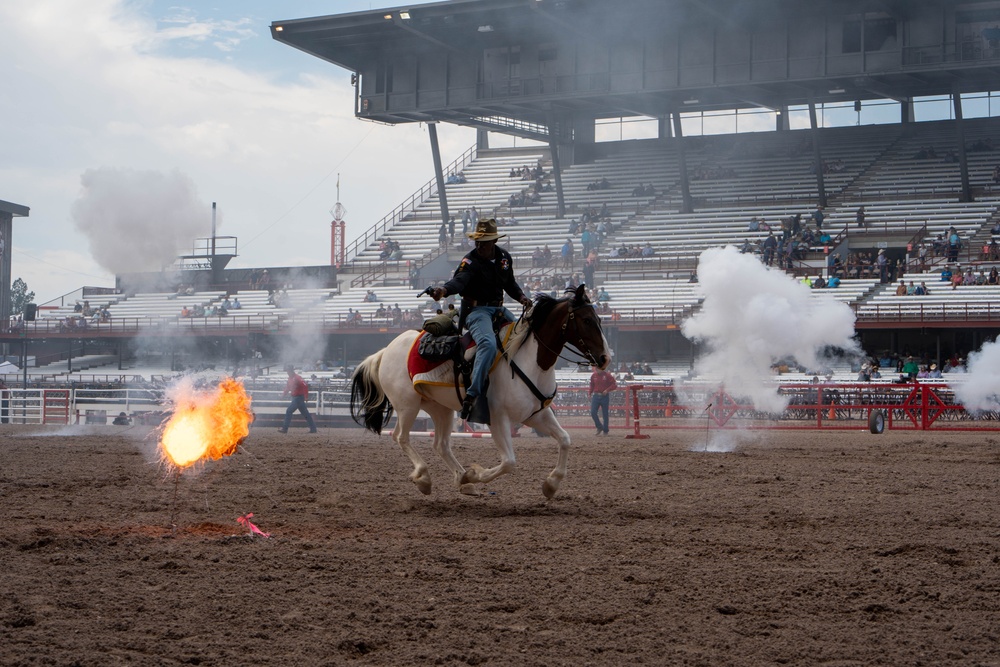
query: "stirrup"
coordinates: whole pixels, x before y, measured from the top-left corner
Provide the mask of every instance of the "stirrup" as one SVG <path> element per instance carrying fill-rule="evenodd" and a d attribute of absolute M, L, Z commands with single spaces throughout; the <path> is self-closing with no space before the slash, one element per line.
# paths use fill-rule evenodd
<path fill-rule="evenodd" d="M 467 420 L 471 414 L 476 402 L 476 397 L 466 395 L 463 401 L 460 416 L 462 420 Z"/>

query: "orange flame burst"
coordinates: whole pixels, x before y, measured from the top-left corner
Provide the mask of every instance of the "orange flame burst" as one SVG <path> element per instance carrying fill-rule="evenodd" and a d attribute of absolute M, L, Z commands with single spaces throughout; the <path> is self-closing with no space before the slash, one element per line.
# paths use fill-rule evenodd
<path fill-rule="evenodd" d="M 179 468 L 185 468 L 200 461 L 215 460 L 233 454 L 249 433 L 249 425 L 254 420 L 250 408 L 251 400 L 241 383 L 231 378 L 225 378 L 214 391 L 204 392 L 188 387 L 175 390 L 174 401 L 176 405 L 172 416 L 163 429 L 159 444 L 162 458 Z"/>

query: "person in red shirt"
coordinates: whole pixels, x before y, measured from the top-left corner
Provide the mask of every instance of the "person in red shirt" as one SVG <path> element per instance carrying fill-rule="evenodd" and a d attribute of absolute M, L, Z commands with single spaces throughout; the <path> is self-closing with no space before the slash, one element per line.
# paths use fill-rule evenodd
<path fill-rule="evenodd" d="M 311 433 L 316 433 L 317 429 L 312 416 L 308 410 L 306 402 L 308 398 L 309 389 L 302 377 L 295 373 L 294 366 L 288 365 L 284 367 L 288 375 L 288 379 L 282 396 L 291 395 L 291 400 L 285 414 L 283 425 L 279 430 L 282 434 L 287 432 L 293 414 L 297 409 L 305 417 Z"/>
<path fill-rule="evenodd" d="M 610 392 L 618 388 L 615 378 L 611 373 L 595 368 L 590 378 L 589 393 L 591 397 L 591 415 L 597 430 L 596 435 L 607 435 L 609 431 L 609 416 Z M 599 408 L 603 415 L 603 426 L 599 417 Z"/>

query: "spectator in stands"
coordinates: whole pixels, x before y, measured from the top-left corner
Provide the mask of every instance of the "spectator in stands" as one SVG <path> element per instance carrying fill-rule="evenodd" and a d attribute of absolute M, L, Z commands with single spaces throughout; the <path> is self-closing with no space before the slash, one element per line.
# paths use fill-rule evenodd
<path fill-rule="evenodd" d="M 573 266 L 574 245 L 571 238 L 567 238 L 561 249 L 562 264 L 562 268 L 572 270 Z"/>
<path fill-rule="evenodd" d="M 438 239 L 439 247 L 443 248 L 447 247 L 449 241 L 447 225 L 443 221 L 439 228 L 438 232 Z"/>
<path fill-rule="evenodd" d="M 120 412 L 118 416 L 115 417 L 112 423 L 114 425 L 127 426 L 131 424 L 131 420 L 125 412 Z"/>
<path fill-rule="evenodd" d="M 241 309 L 242 305 L 239 300 L 238 295 L 236 298 L 235 296 L 232 305 L 232 309 L 237 310 Z"/>
<path fill-rule="evenodd" d="M 926 243 L 921 242 L 918 247 L 918 257 L 919 261 L 920 271 L 925 271 L 927 262 L 928 250 Z"/>
<path fill-rule="evenodd" d="M 953 262 L 957 262 L 959 253 L 961 246 L 961 239 L 954 227 L 950 227 L 948 234 L 948 261 Z"/>
<path fill-rule="evenodd" d="M 585 257 L 590 253 L 593 237 L 588 224 L 584 224 L 580 240 L 582 248 L 581 255 Z"/>
<path fill-rule="evenodd" d="M 942 377 L 941 371 L 940 371 L 935 363 L 931 363 L 928 370 L 928 379 L 941 379 Z"/>
<path fill-rule="evenodd" d="M 532 268 L 544 268 L 543 252 L 541 247 L 536 247 L 532 253 Z"/>
<path fill-rule="evenodd" d="M 264 269 L 261 273 L 258 280 L 258 289 L 265 290 L 269 288 L 271 279 L 268 270 Z"/>
<path fill-rule="evenodd" d="M 824 212 L 824 208 L 822 205 L 818 205 L 812 215 L 817 230 L 822 230 L 822 226 L 825 217 Z"/>
<path fill-rule="evenodd" d="M 191 312 L 187 306 L 185 306 L 187 305 L 183 306 L 180 312 L 180 317 L 185 318 L 187 318 L 191 316 Z"/>
<path fill-rule="evenodd" d="M 857 227 L 862 228 L 866 228 L 866 218 L 865 205 L 860 205 L 856 212 L 856 223 Z"/>
<path fill-rule="evenodd" d="M 907 356 L 901 370 L 902 374 L 912 380 L 916 377 L 919 371 L 919 366 L 912 356 Z"/>
<path fill-rule="evenodd" d="M 964 275 L 960 268 L 956 268 L 956 269 L 951 279 L 952 288 L 953 290 L 962 285 L 964 281 Z"/>
<path fill-rule="evenodd" d="M 976 277 L 971 267 L 968 267 L 963 277 L 962 285 L 974 286 L 977 284 Z"/>
<path fill-rule="evenodd" d="M 878 269 L 880 282 L 884 284 L 889 281 L 888 268 L 888 259 L 885 253 L 885 249 L 879 249 L 876 261 Z"/>
<path fill-rule="evenodd" d="M 366 291 L 365 302 L 373 303 L 378 302 L 378 298 L 374 291 L 370 289 Z"/>
<path fill-rule="evenodd" d="M 940 274 L 940 281 L 943 282 L 950 283 L 952 279 L 952 272 L 951 268 L 947 265 L 945 265 Z"/>
<path fill-rule="evenodd" d="M 777 240 L 772 231 L 769 231 L 767 236 L 764 241 L 763 246 L 763 262 L 767 267 L 772 265 L 777 245 Z"/>
<path fill-rule="evenodd" d="M 832 275 L 827 282 L 827 288 L 839 288 L 841 283 L 841 278 L 837 275 Z"/>
<path fill-rule="evenodd" d="M 759 231 L 760 227 L 760 223 L 757 216 L 753 216 L 750 221 L 748 225 L 748 231 L 755 232 Z"/>
<path fill-rule="evenodd" d="M 925 282 L 921 282 L 920 285 L 916 286 L 915 290 L 914 295 L 919 296 L 924 296 L 927 294 L 927 290 Z"/>
<path fill-rule="evenodd" d="M 826 287 L 827 283 L 825 279 L 821 275 L 816 277 L 816 279 L 812 281 L 811 286 L 812 289 L 822 289 Z"/>
<path fill-rule="evenodd" d="M 845 270 L 839 253 L 831 253 L 828 267 L 830 276 L 844 276 Z"/>
<path fill-rule="evenodd" d="M 291 395 L 291 400 L 286 410 L 283 424 L 278 432 L 287 433 L 293 413 L 298 410 L 304 417 L 308 425 L 310 433 L 316 433 L 317 429 L 312 416 L 308 410 L 307 403 L 309 390 L 308 386 L 301 376 L 296 373 L 293 365 L 286 365 L 284 370 L 289 374 L 282 396 Z"/>
<path fill-rule="evenodd" d="M 655 250 L 652 245 L 648 240 L 643 248 L 642 247 L 641 256 L 645 258 L 651 257 L 655 255 Z"/>
<path fill-rule="evenodd" d="M 906 296 L 912 296 L 916 295 L 916 287 L 912 279 L 906 287 Z"/>
<path fill-rule="evenodd" d="M 591 287 L 595 286 L 595 274 L 598 267 L 598 257 L 596 251 L 593 251 L 587 255 L 583 265 L 583 274 L 585 284 Z"/>
<path fill-rule="evenodd" d="M 598 293 L 597 301 L 600 303 L 608 302 L 611 298 L 609 294 L 602 285 Z"/>

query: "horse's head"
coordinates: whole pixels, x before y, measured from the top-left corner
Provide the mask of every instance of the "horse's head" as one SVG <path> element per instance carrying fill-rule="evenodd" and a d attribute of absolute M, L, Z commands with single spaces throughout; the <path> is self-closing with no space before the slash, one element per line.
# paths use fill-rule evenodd
<path fill-rule="evenodd" d="M 592 365 L 604 370 L 611 362 L 611 353 L 601 327 L 601 320 L 586 294 L 585 286 L 581 285 L 573 290 L 567 290 L 567 296 L 557 300 L 545 295 L 537 295 L 530 319 L 531 329 L 539 343 L 538 364 L 542 369 L 552 368 L 563 347 L 568 344 Z"/>

